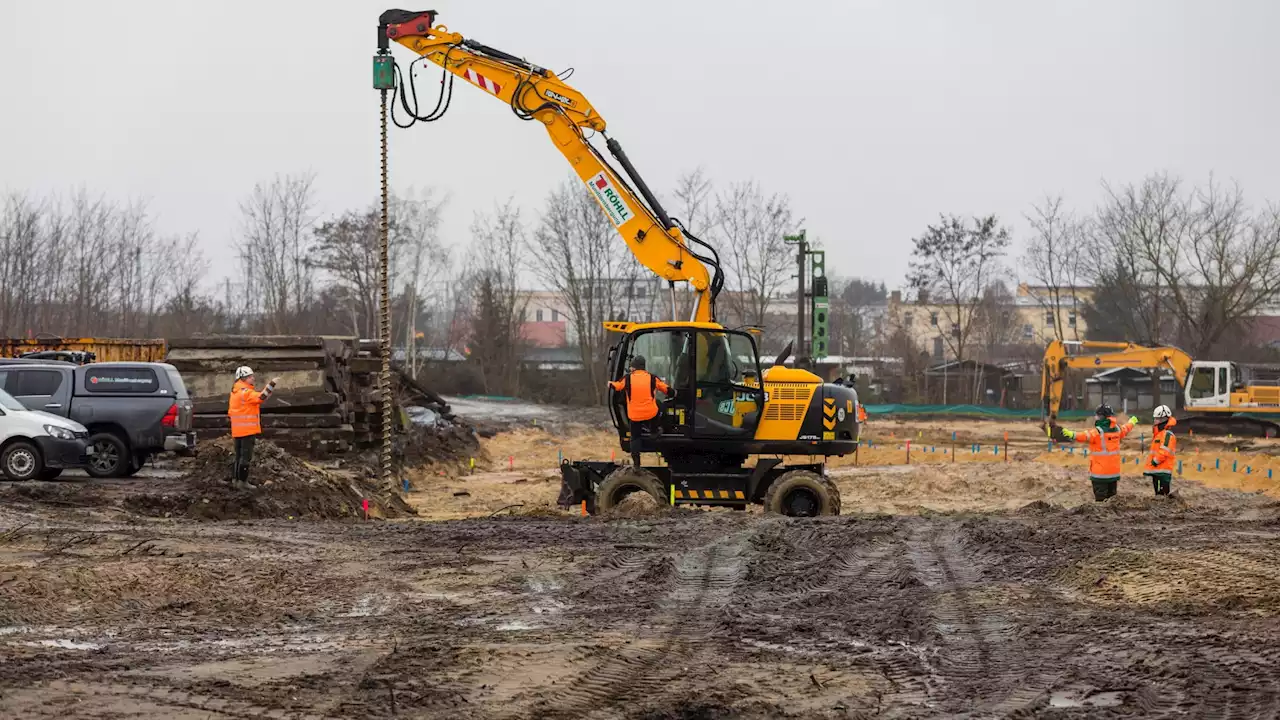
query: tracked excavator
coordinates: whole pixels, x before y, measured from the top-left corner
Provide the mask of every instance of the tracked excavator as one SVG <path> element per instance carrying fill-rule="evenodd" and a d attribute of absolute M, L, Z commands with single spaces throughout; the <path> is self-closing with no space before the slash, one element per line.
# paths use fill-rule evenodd
<path fill-rule="evenodd" d="M 607 322 L 603 325 L 617 337 L 606 358 L 610 380 L 622 379 L 633 357 L 644 356 L 648 371 L 663 378 L 672 390 L 660 398 L 658 433 L 645 437 L 639 449 L 662 456 L 662 465 L 637 468 L 611 462 L 563 461 L 561 505 L 596 512 L 612 509 L 630 493 L 647 493 L 662 503 L 726 506 L 740 510 L 755 502 L 771 512 L 795 516 L 835 515 L 840 511 L 839 491 L 826 474 L 825 458 L 853 453 L 858 441 L 857 396 L 854 388 L 829 384 L 804 369 L 784 367 L 786 352 L 770 367 L 761 369 L 754 332 L 726 328 L 716 321 L 716 298 L 725 280 L 716 250 L 666 212 L 587 97 L 566 82 L 571 70 L 559 74 L 517 56 L 467 38 L 437 23 L 435 11 L 389 10 L 380 15 L 374 69 L 374 88 L 392 93 L 392 119 L 399 128 L 440 119 L 452 98 L 453 81 L 459 78 L 507 105 L 518 119 L 541 124 L 638 261 L 670 285 L 672 320 L 661 322 Z M 430 62 L 445 70 L 434 110 L 423 114 L 418 106 L 413 68 L 420 62 Z M 608 405 L 623 451 L 629 453 L 634 442 L 622 392 L 609 391 Z M 676 283 L 685 284 L 694 294 L 689 317 L 677 318 Z M 417 55 L 403 72 L 388 47 L 393 40 Z M 591 141 L 599 135 L 619 171 Z M 786 457 L 804 457 L 803 461 L 788 464 Z"/>
<path fill-rule="evenodd" d="M 1055 427 L 1061 404 L 1066 371 L 1070 369 L 1101 370 L 1119 368 L 1165 369 L 1172 373 L 1183 393 L 1175 413 L 1182 428 L 1205 434 L 1274 437 L 1280 432 L 1280 386 L 1253 384 L 1248 368 L 1230 361 L 1196 361 L 1186 352 L 1172 346 L 1146 347 L 1130 343 L 1091 341 L 1054 341 L 1047 346 L 1042 367 L 1043 420 L 1047 431 Z"/>

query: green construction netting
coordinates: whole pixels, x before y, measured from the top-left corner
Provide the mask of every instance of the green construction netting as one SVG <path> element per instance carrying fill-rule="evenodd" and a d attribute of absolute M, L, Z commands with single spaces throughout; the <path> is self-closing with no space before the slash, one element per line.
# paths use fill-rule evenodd
<path fill-rule="evenodd" d="M 865 405 L 868 415 L 945 415 L 989 417 L 995 419 L 1039 419 L 1042 412 L 1038 409 L 1019 410 L 987 406 L 969 405 L 913 404 L 886 404 L 872 405 Z M 1078 410 L 1064 410 L 1059 412 L 1060 419 L 1079 419 L 1093 417 L 1093 412 Z"/>

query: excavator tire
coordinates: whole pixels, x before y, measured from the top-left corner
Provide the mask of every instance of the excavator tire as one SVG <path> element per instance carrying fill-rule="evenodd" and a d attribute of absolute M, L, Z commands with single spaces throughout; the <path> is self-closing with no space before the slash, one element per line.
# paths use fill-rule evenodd
<path fill-rule="evenodd" d="M 649 494 L 661 505 L 666 505 L 668 501 L 663 491 L 663 486 L 656 476 L 646 470 L 629 466 L 624 466 L 610 473 L 598 487 L 595 496 L 596 512 L 602 512 L 613 509 L 628 495 L 634 492 L 643 492 Z"/>
<path fill-rule="evenodd" d="M 838 489 L 832 481 L 813 472 L 802 470 L 793 470 L 778 477 L 769 487 L 763 500 L 765 511 L 769 513 L 803 517 L 834 515 L 840 515 L 840 497 Z"/>

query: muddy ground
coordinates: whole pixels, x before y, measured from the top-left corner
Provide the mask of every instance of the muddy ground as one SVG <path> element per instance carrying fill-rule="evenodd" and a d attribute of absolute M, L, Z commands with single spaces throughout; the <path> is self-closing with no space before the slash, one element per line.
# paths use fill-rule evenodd
<path fill-rule="evenodd" d="M 543 438 L 498 436 L 487 452 L 494 467 L 474 475 L 421 475 L 410 498 L 422 517 L 403 520 L 264 520 L 215 522 L 139 516 L 123 500 L 149 485 L 174 482 L 162 473 L 133 481 L 0 484 L 0 718 L 563 718 L 1128 717 L 1280 717 L 1280 503 L 1267 496 L 1175 481 L 1176 498 L 1157 500 L 1139 479 L 1125 480 L 1119 499 L 1094 505 L 1080 469 L 1030 461 L 837 468 L 846 516 L 792 521 L 751 512 L 683 510 L 611 520 L 574 517 L 551 510 L 557 487 L 539 454 L 559 452 Z"/>

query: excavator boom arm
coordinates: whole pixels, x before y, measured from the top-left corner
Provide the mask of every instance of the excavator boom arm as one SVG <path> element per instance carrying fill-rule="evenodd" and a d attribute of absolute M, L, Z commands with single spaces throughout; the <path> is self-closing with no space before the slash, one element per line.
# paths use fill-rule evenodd
<path fill-rule="evenodd" d="M 586 130 L 605 134 L 606 124 L 585 96 L 559 78 L 554 72 L 451 32 L 443 25 L 434 25 L 435 12 L 388 10 L 380 17 L 379 52 L 386 52 L 388 40 L 394 40 L 429 61 L 508 104 L 519 117 L 541 121 L 553 143 L 587 187 L 640 263 L 668 282 L 687 282 L 697 294 L 690 321 L 714 322 L 714 300 L 720 284 L 720 273 L 713 249 L 706 248 L 710 255 L 692 252 L 685 233 L 665 212 L 614 138 L 606 145 L 649 204 L 644 203 L 590 142 Z M 715 278 L 709 273 L 707 263 L 717 269 Z"/>
<path fill-rule="evenodd" d="M 1055 340 L 1049 344 L 1045 351 L 1042 372 L 1042 397 L 1045 423 L 1050 424 L 1055 423 L 1060 409 L 1066 369 L 1107 369 L 1124 367 L 1139 368 L 1166 368 L 1173 373 L 1180 387 L 1185 387 L 1193 361 L 1187 353 L 1177 348 L 1167 346 L 1150 348 L 1127 343 L 1088 341 L 1069 343 Z M 1078 352 L 1091 350 L 1097 352 Z"/>

